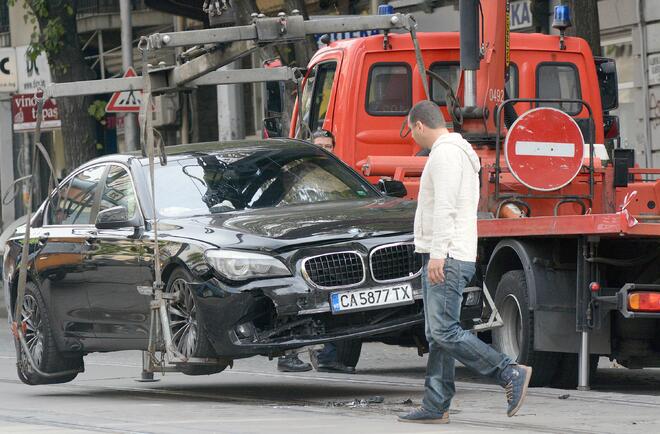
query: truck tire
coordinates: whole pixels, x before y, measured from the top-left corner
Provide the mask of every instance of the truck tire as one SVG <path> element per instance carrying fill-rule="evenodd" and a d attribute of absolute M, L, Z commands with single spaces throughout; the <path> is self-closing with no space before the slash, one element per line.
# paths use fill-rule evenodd
<path fill-rule="evenodd" d="M 39 290 L 35 284 L 27 281 L 21 314 L 21 323 L 25 323 L 24 334 L 32 357 L 39 370 L 48 373 L 78 370 L 83 371 L 83 358 L 81 354 L 65 355 L 59 352 L 57 348 L 54 335 L 52 331 L 54 327 L 51 322 L 49 312 Z M 16 342 L 17 360 L 17 370 L 19 378 L 23 383 L 30 385 L 36 385 L 66 383 L 72 381 L 79 373 L 74 373 L 64 376 L 51 378 L 40 375 L 33 370 L 20 344 Z"/>
<path fill-rule="evenodd" d="M 502 317 L 503 325 L 493 330 L 492 334 L 494 347 L 508 355 L 517 362 L 532 367 L 533 371 L 530 385 L 542 387 L 549 385 L 555 376 L 560 359 L 558 353 L 534 351 L 534 326 L 533 311 L 530 310 L 529 297 L 525 275 L 522 270 L 513 270 L 504 274 L 498 284 L 495 299 L 495 303 Z"/>
<path fill-rule="evenodd" d="M 360 339 L 354 339 L 350 340 L 343 340 L 335 342 L 337 354 L 337 361 L 345 365 L 346 366 L 355 367 L 359 360 L 361 354 L 362 342 Z"/>
<path fill-rule="evenodd" d="M 166 292 L 179 292 L 179 298 L 172 304 L 167 306 L 170 313 L 170 326 L 174 345 L 180 353 L 187 357 L 214 357 L 215 353 L 207 337 L 205 325 L 200 311 L 196 308 L 197 302 L 194 295 L 186 283 L 195 281 L 192 275 L 183 268 L 177 268 L 171 274 L 166 285 Z M 222 371 L 229 365 L 182 365 L 179 370 L 186 375 L 211 375 Z"/>
<path fill-rule="evenodd" d="M 560 360 L 559 367 L 554 378 L 551 383 L 552 387 L 567 389 L 575 389 L 578 385 L 578 371 L 579 367 L 578 358 L 578 354 L 560 354 Z M 595 378 L 599 360 L 599 355 L 590 355 L 589 382 L 592 383 Z"/>

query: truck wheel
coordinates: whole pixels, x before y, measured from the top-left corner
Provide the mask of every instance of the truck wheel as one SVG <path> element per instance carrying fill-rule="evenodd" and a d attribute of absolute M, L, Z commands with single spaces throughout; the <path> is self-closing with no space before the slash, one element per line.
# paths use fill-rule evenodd
<path fill-rule="evenodd" d="M 24 335 L 30 354 L 39 370 L 48 373 L 76 370 L 83 370 L 83 360 L 82 355 L 65 356 L 58 351 L 52 331 L 53 327 L 50 321 L 50 316 L 39 290 L 33 282 L 27 282 L 21 313 L 21 322 L 24 326 Z M 53 384 L 70 382 L 76 377 L 78 373 L 52 378 L 44 377 L 35 372 L 28 360 L 20 344 L 16 343 L 17 359 L 17 368 L 19 379 L 24 383 L 30 385 Z"/>
<path fill-rule="evenodd" d="M 361 354 L 362 342 L 360 339 L 354 339 L 350 340 L 343 340 L 335 342 L 337 354 L 337 361 L 345 365 L 346 366 L 355 367 L 359 360 Z"/>
<path fill-rule="evenodd" d="M 503 275 L 497 287 L 495 302 L 503 321 L 503 325 L 493 330 L 492 334 L 494 347 L 508 355 L 517 362 L 533 367 L 533 375 L 531 381 L 532 386 L 548 386 L 555 375 L 560 359 L 557 353 L 534 351 L 534 326 L 533 313 L 529 307 L 529 297 L 525 275 L 522 270 L 512 270 Z"/>
<path fill-rule="evenodd" d="M 195 280 L 184 268 L 178 268 L 171 273 L 165 292 L 179 292 L 179 298 L 168 306 L 171 333 L 174 346 L 184 357 L 215 357 L 215 352 L 208 340 L 203 320 L 198 309 L 195 297 L 187 283 Z M 181 372 L 187 375 L 209 375 L 223 371 L 228 365 L 185 365 L 180 367 Z"/>
<path fill-rule="evenodd" d="M 577 354 L 561 354 L 560 359 L 559 368 L 556 373 L 555 377 L 551 382 L 552 387 L 567 389 L 575 389 L 578 385 L 578 378 L 579 360 Z M 599 355 L 590 355 L 589 366 L 589 382 L 592 383 L 595 378 L 599 360 Z"/>

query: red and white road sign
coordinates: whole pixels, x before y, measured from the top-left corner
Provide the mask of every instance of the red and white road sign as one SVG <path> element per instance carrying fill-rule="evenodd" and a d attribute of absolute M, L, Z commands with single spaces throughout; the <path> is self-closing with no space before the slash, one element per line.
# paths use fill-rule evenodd
<path fill-rule="evenodd" d="M 142 90 L 131 90 L 129 91 L 115 92 L 112 96 L 106 107 L 106 112 L 120 113 L 133 112 L 139 112 L 142 102 Z M 130 66 L 123 76 L 124 78 L 131 77 L 137 77 L 135 70 Z"/>
<path fill-rule="evenodd" d="M 519 117 L 510 128 L 505 139 L 504 151 L 507 164 L 513 176 L 521 183 L 531 189 L 541 191 L 554 191 L 567 185 L 577 176 L 583 164 L 584 150 L 585 145 L 582 133 L 575 120 L 564 112 L 554 108 L 544 107 L 530 110 Z"/>

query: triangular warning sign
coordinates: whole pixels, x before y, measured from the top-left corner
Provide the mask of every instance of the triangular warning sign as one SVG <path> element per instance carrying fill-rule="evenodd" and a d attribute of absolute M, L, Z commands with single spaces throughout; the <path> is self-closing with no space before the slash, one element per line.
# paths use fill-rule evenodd
<path fill-rule="evenodd" d="M 129 90 L 131 91 L 114 92 L 106 107 L 106 112 L 116 113 L 135 112 L 139 112 L 142 102 L 142 90 Z M 124 78 L 131 77 L 137 77 L 135 70 L 130 66 L 123 76 Z"/>

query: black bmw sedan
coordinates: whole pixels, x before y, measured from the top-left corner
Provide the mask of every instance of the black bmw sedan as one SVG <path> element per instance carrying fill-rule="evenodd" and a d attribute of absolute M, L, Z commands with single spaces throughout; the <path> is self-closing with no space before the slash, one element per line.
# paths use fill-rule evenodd
<path fill-rule="evenodd" d="M 340 340 L 392 334 L 422 323 L 421 262 L 412 245 L 414 202 L 385 196 L 330 153 L 308 143 L 288 140 L 274 140 L 201 145 L 194 151 L 173 151 L 166 165 L 155 165 L 156 216 L 152 212 L 148 164 L 146 158 L 116 155 L 93 160 L 74 171 L 36 212 L 32 223 L 28 279 L 21 323 L 33 358 L 43 372 L 82 368 L 82 356 L 93 351 L 146 350 L 149 334 L 151 297 L 143 290 L 154 282 L 153 221 L 158 218 L 162 277 L 167 292 L 178 294 L 168 307 L 172 338 L 179 352 L 188 357 L 221 357 L 229 360 L 257 355 L 277 356 L 289 349 Z M 5 246 L 3 276 L 6 299 L 15 302 L 19 260 L 24 228 L 19 228 Z M 29 384 L 68 381 L 76 374 L 55 380 L 42 377 L 19 363 L 19 377 Z M 183 371 L 191 374 L 210 373 L 208 367 L 192 366 Z"/>

